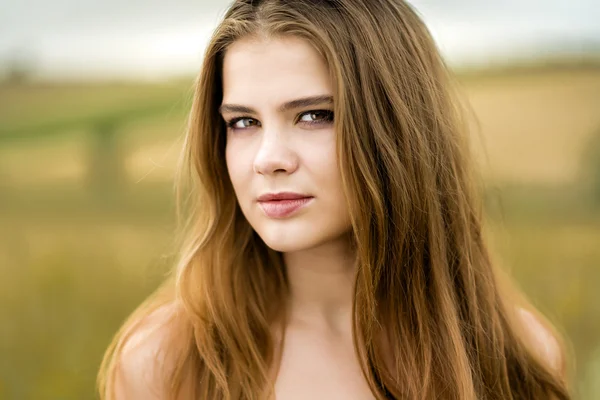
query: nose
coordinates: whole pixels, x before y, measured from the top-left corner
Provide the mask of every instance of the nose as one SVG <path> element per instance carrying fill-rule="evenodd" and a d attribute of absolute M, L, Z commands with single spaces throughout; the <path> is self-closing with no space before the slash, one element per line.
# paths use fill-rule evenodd
<path fill-rule="evenodd" d="M 276 173 L 291 174 L 298 168 L 298 156 L 290 144 L 289 140 L 283 132 L 271 132 L 263 130 L 260 146 L 256 154 L 254 161 L 254 171 L 259 174 L 264 175 L 271 175 Z"/>

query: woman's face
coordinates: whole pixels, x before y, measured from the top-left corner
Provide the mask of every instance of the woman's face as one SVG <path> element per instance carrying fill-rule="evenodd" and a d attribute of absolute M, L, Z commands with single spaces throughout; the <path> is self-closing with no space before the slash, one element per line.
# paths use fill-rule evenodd
<path fill-rule="evenodd" d="M 230 178 L 242 211 L 251 225 L 268 246 L 278 251 L 287 252 L 312 248 L 340 238 L 351 229 L 350 219 L 344 195 L 336 155 L 336 140 L 333 119 L 333 89 L 326 63 L 309 43 L 299 38 L 288 37 L 279 39 L 242 39 L 232 44 L 226 52 L 223 65 L 223 100 L 220 111 L 227 125 L 226 161 Z"/>

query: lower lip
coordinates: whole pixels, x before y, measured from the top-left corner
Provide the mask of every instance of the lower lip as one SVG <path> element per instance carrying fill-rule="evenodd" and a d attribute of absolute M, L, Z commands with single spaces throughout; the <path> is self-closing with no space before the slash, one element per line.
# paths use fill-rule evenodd
<path fill-rule="evenodd" d="M 290 216 L 294 213 L 308 204 L 313 198 L 311 196 L 306 198 L 293 199 L 287 200 L 265 201 L 258 201 L 262 209 L 267 216 L 273 218 L 282 218 Z"/>

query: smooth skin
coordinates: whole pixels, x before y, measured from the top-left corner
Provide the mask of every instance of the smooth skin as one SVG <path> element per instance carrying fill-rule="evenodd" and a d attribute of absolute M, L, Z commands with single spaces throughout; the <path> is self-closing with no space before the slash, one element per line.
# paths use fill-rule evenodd
<path fill-rule="evenodd" d="M 299 38 L 251 38 L 240 39 L 228 48 L 223 63 L 223 99 L 220 112 L 227 125 L 226 163 L 241 210 L 253 228 L 268 246 L 283 253 L 290 285 L 289 316 L 279 370 L 273 370 L 277 400 L 314 399 L 374 399 L 361 372 L 353 346 L 351 320 L 354 273 L 353 253 L 349 238 L 351 226 L 337 161 L 332 99 L 333 89 L 326 63 L 309 43 Z M 168 316 L 168 308 L 163 308 L 149 318 L 146 325 L 133 336 L 123 353 L 118 399 L 161 399 L 156 394 L 162 382 L 150 362 L 160 353 L 161 329 L 152 329 Z M 281 191 L 292 191 L 315 197 L 307 206 L 287 218 L 269 218 L 256 201 L 259 195 Z M 523 321 L 540 356 L 557 365 L 558 345 L 534 316 L 523 312 Z M 312 104 L 285 104 L 297 100 L 317 97 Z"/>

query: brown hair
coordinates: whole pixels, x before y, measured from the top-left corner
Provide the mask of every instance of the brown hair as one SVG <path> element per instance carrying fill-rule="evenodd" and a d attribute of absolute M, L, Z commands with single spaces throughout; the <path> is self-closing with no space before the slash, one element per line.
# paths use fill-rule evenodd
<path fill-rule="evenodd" d="M 190 214 L 180 262 L 159 296 L 152 297 L 123 327 L 106 355 L 99 380 L 102 397 L 110 399 L 122 350 L 134 331 L 164 303 L 174 310 L 168 323 L 162 324 L 168 333 L 160 344 L 170 360 L 163 376 L 166 383 L 164 397 L 174 400 L 185 381 L 191 385 L 195 397 L 205 399 L 259 399 L 273 394 L 270 370 L 277 361 L 272 327 L 284 320 L 287 284 L 281 255 L 266 246 L 242 215 L 226 170 L 224 154 L 225 143 L 224 124 L 217 110 L 222 99 L 221 71 L 224 54 L 233 42 L 244 37 L 278 37 L 290 35 L 308 40 L 327 62 L 334 87 L 334 110 L 340 168 L 351 215 L 353 237 L 357 251 L 357 271 L 353 310 L 354 344 L 367 382 L 377 398 L 521 399 L 568 398 L 566 386 L 559 374 L 543 363 L 520 335 L 514 298 L 502 291 L 482 236 L 481 207 L 476 195 L 466 140 L 467 132 L 448 72 L 424 23 L 406 2 L 398 0 L 238 0 L 232 4 L 208 45 L 197 85 L 186 138 L 184 163 L 193 186 L 184 191 Z"/>

